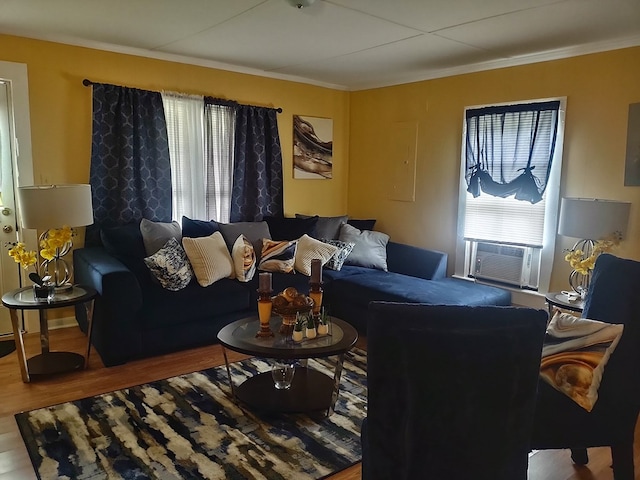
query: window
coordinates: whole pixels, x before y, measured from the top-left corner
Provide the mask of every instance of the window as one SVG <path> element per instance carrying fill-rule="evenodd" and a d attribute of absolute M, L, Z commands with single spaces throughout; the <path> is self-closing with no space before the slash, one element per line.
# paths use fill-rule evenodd
<path fill-rule="evenodd" d="M 195 219 L 214 220 L 225 223 L 229 221 L 232 187 L 233 157 L 235 109 L 230 106 L 205 103 L 204 97 L 171 93 L 162 93 L 167 126 L 172 176 L 172 218 L 179 222 L 183 216 Z"/>
<path fill-rule="evenodd" d="M 553 99 L 465 109 L 459 203 L 458 234 L 456 262 L 456 274 L 481 280 L 496 281 L 527 289 L 547 289 L 553 257 L 556 221 L 558 209 L 565 99 Z"/>

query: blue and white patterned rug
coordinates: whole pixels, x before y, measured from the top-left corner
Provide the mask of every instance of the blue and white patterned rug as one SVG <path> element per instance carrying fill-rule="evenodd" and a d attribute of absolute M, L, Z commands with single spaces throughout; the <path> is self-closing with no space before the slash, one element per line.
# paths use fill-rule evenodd
<path fill-rule="evenodd" d="M 366 413 L 366 352 L 355 349 L 345 357 L 338 401 L 334 414 L 326 418 L 314 419 L 306 415 L 291 415 L 262 418 L 240 409 L 227 395 L 229 390 L 226 369 L 222 366 L 80 400 L 17 414 L 16 419 L 39 479 L 269 479 L 321 479 L 361 461 L 360 424 Z M 266 360 L 251 359 L 231 364 L 235 384 L 259 371 L 267 371 L 270 367 Z M 309 367 L 332 373 L 332 367 L 324 360 L 309 360 Z"/>

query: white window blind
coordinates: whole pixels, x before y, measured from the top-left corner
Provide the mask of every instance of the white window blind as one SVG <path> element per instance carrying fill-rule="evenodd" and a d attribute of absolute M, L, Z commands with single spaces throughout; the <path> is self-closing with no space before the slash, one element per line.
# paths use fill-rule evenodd
<path fill-rule="evenodd" d="M 464 234 L 465 240 L 471 240 L 488 241 L 538 247 L 543 246 L 543 239 L 546 198 L 535 204 L 516 200 L 512 197 L 503 198 L 486 195 L 481 195 L 476 198 L 467 193 L 464 227 Z"/>

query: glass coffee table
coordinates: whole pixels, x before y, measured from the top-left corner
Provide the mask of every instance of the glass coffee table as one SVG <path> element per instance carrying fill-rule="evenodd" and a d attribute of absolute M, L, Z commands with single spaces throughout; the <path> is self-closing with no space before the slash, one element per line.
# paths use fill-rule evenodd
<path fill-rule="evenodd" d="M 218 334 L 218 340 L 222 345 L 232 396 L 237 403 L 241 403 L 256 411 L 267 413 L 295 413 L 324 411 L 329 416 L 332 412 L 338 397 L 341 373 L 345 354 L 354 346 L 358 338 L 358 334 L 355 328 L 346 322 L 335 317 L 330 317 L 331 327 L 329 335 L 304 340 L 300 342 L 295 342 L 278 332 L 281 321 L 279 317 L 272 317 L 270 325 L 275 337 L 255 337 L 260 325 L 256 316 L 242 319 L 225 326 Z M 234 384 L 229 366 L 226 349 L 252 356 L 277 360 L 300 361 L 301 365 L 296 367 L 290 388 L 281 390 L 276 389 L 270 370 L 250 377 L 238 385 Z M 333 378 L 320 371 L 308 367 L 306 360 L 310 358 L 324 358 L 336 356 Z"/>

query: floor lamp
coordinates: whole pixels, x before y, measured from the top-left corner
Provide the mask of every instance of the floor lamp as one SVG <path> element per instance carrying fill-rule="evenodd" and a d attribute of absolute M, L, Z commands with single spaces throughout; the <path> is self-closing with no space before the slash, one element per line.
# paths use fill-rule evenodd
<path fill-rule="evenodd" d="M 597 241 L 615 236 L 617 240 L 622 240 L 626 234 L 630 208 L 631 203 L 608 200 L 581 198 L 562 198 L 558 234 L 579 239 L 574 245 L 572 251 L 582 251 L 581 260 L 594 260 L 598 253 L 595 249 Z M 582 273 L 574 269 L 570 274 L 569 282 L 573 290 L 583 298 L 586 294 L 590 283 L 591 269 L 585 269 L 586 273 Z"/>
<path fill-rule="evenodd" d="M 39 243 L 41 255 L 46 246 L 55 245 L 51 258 L 42 260 L 42 275 L 49 275 L 57 291 L 71 287 L 70 283 L 73 273 L 72 268 L 63 257 L 71 250 L 72 244 L 71 236 L 63 241 L 56 243 L 52 236 L 59 235 L 61 227 L 79 227 L 93 224 L 93 214 L 91 190 L 90 184 L 71 184 L 69 185 L 55 185 L 18 187 L 18 198 L 22 228 L 35 229 L 42 232 L 39 237 Z"/>

